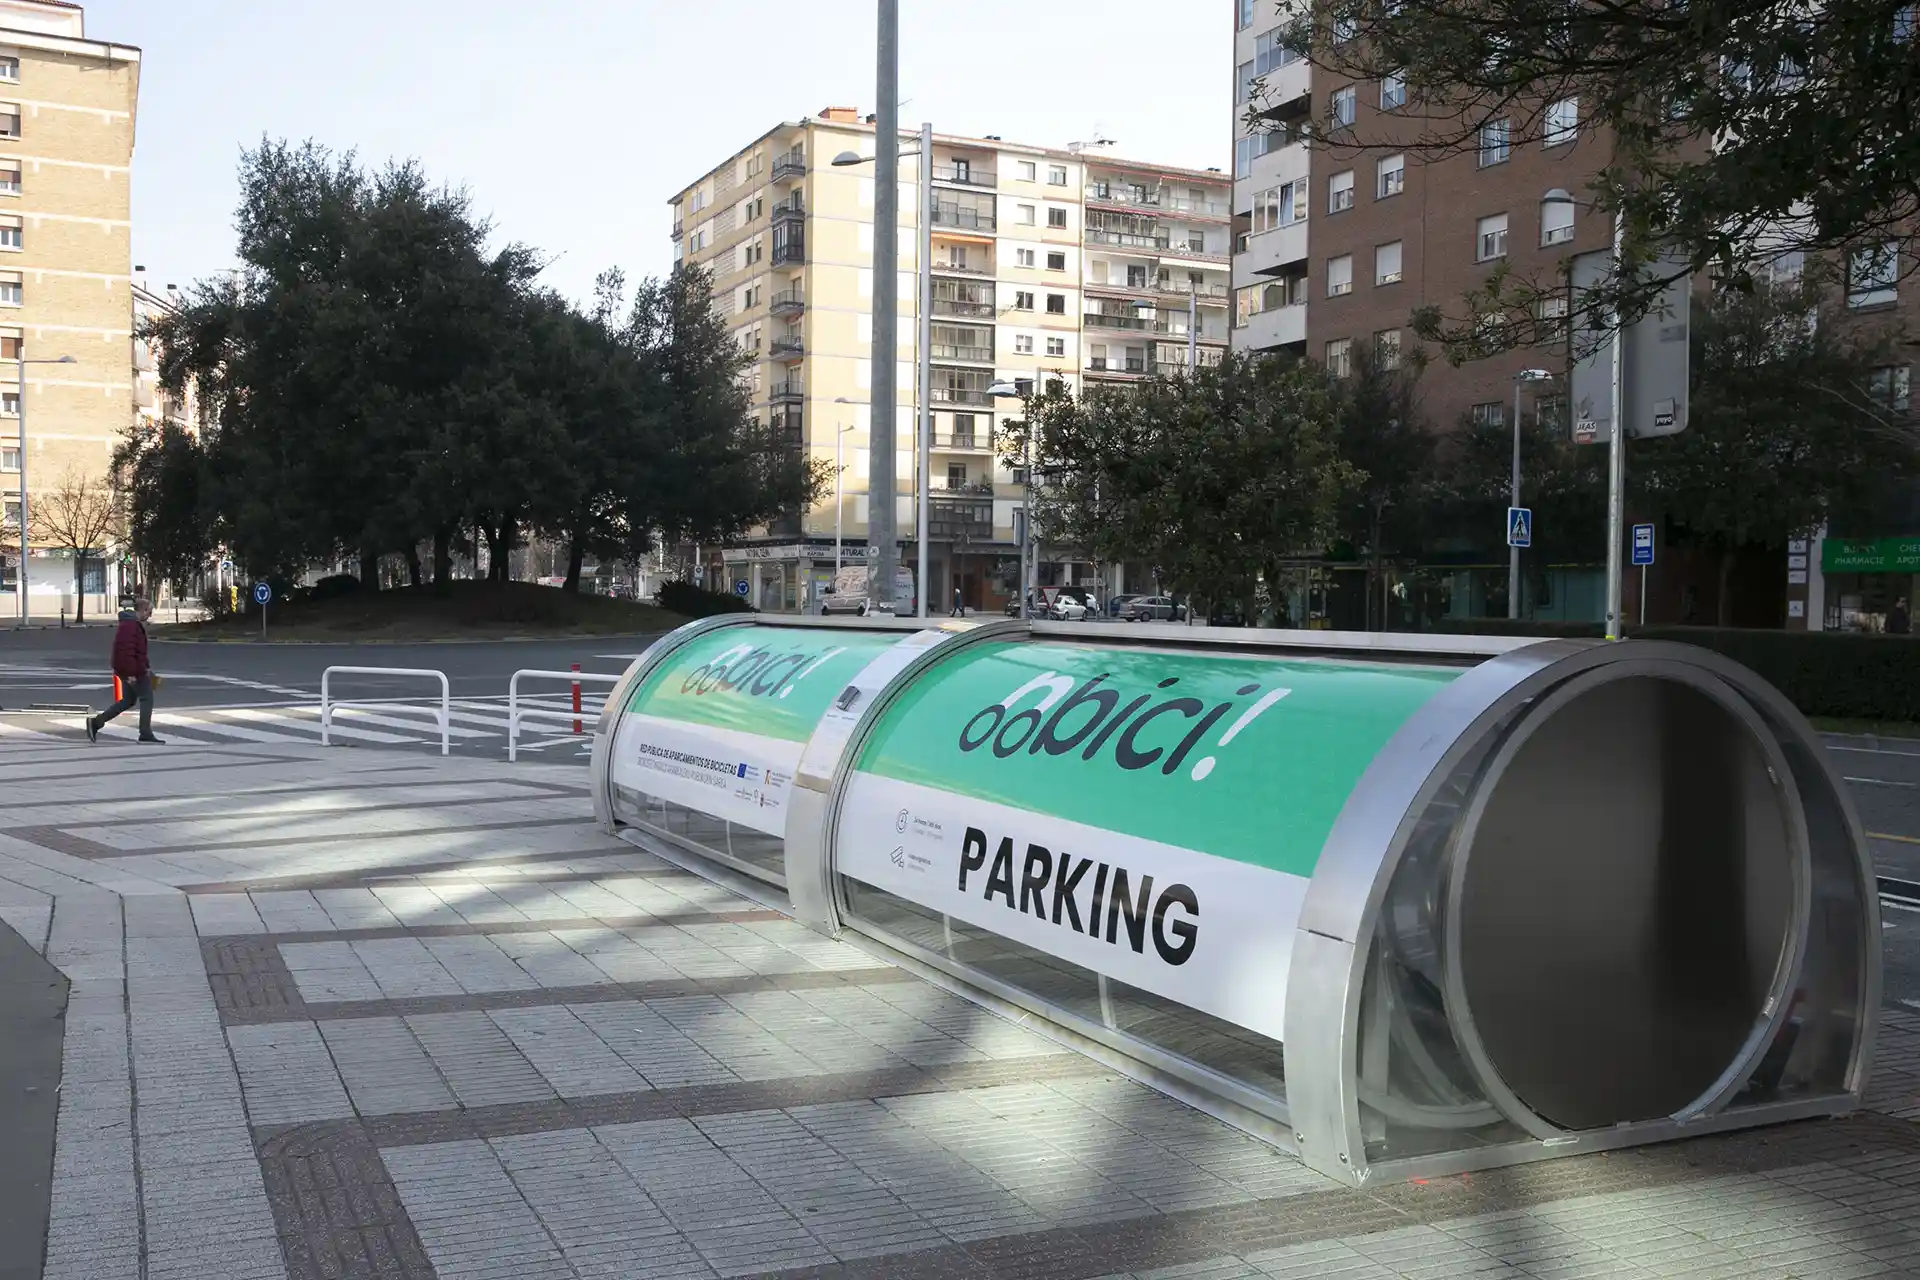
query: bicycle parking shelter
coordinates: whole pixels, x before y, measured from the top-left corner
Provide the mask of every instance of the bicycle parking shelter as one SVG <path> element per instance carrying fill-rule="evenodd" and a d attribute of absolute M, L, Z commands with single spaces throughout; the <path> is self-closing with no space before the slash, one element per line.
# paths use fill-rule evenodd
<path fill-rule="evenodd" d="M 1351 1183 L 1475 1169 L 1853 1110 L 1863 1097 L 1880 994 L 1880 909 L 1864 834 L 1847 792 L 1805 719 L 1775 690 L 1738 664 L 1687 645 L 1008 622 L 727 616 L 694 622 L 655 642 L 613 689 L 595 730 L 595 812 L 608 829 L 671 859 L 747 886 L 829 937 L 849 935 L 993 1008 L 1039 1020 L 1056 1036 Z"/>

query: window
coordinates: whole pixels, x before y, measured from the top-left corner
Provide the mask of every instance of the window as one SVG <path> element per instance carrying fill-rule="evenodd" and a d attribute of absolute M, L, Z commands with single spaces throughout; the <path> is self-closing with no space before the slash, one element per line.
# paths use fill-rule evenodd
<path fill-rule="evenodd" d="M 1052 229 L 1065 229 L 1068 224 L 1067 209 L 1059 207 L 1049 207 L 1047 211 L 1048 215 L 1048 226 Z"/>
<path fill-rule="evenodd" d="M 1014 338 L 1014 350 L 1016 354 L 1029 355 L 1034 352 L 1034 340 L 1031 334 L 1016 334 Z"/>
<path fill-rule="evenodd" d="M 1540 241 L 1542 247 L 1572 242 L 1574 235 L 1575 205 L 1566 191 L 1556 189 L 1543 198 L 1540 205 L 1541 234 Z"/>
<path fill-rule="evenodd" d="M 1396 73 L 1383 78 L 1380 83 L 1380 106 L 1382 110 L 1392 110 L 1404 105 L 1407 100 L 1407 88 L 1403 74 Z"/>
<path fill-rule="evenodd" d="M 22 338 L 16 333 L 0 335 L 0 360 L 14 361 L 20 359 Z"/>
<path fill-rule="evenodd" d="M 1049 252 L 1047 256 L 1047 269 L 1051 271 L 1066 271 L 1066 254 L 1062 252 Z"/>
<path fill-rule="evenodd" d="M 1031 248 L 1016 248 L 1016 265 L 1023 268 L 1033 268 L 1037 266 L 1037 251 Z"/>
<path fill-rule="evenodd" d="M 1147 268 L 1143 265 L 1129 264 L 1126 269 L 1127 284 L 1129 288 L 1142 289 L 1147 288 Z"/>
<path fill-rule="evenodd" d="M 1376 199 L 1384 199 L 1401 194 L 1404 190 L 1405 176 L 1405 156 L 1397 154 L 1377 161 L 1376 188 Z"/>
<path fill-rule="evenodd" d="M 20 504 L 17 498 L 5 500 L 3 509 L 4 515 L 0 519 L 9 527 L 18 528 L 21 522 L 20 517 Z"/>
<path fill-rule="evenodd" d="M 1046 353 L 1049 358 L 1062 358 L 1066 355 L 1064 338 L 1058 337 L 1048 337 L 1047 342 Z"/>
<path fill-rule="evenodd" d="M 1479 219 L 1476 226 L 1476 261 L 1484 262 L 1506 257 L 1508 221 L 1505 213 Z"/>
<path fill-rule="evenodd" d="M 1017 209 L 1017 222 L 1022 225 L 1036 225 L 1037 207 L 1031 204 L 1018 204 Z"/>
<path fill-rule="evenodd" d="M 1252 218 L 1252 233 L 1257 234 L 1306 220 L 1308 181 L 1304 178 L 1255 194 Z M 1204 236 L 1189 232 L 1188 247 L 1191 252 L 1205 252 Z"/>
<path fill-rule="evenodd" d="M 1331 95 L 1329 109 L 1329 121 L 1334 127 L 1349 126 L 1354 123 L 1356 116 L 1356 90 L 1350 86 L 1336 91 Z"/>
<path fill-rule="evenodd" d="M 1568 426 L 1567 412 L 1569 403 L 1565 395 L 1557 394 L 1546 394 L 1539 397 L 1535 405 L 1536 424 L 1544 428 L 1558 429 L 1564 432 Z"/>
<path fill-rule="evenodd" d="M 1328 213 L 1336 213 L 1352 208 L 1354 201 L 1354 175 L 1351 170 L 1332 175 L 1329 180 L 1328 191 Z"/>
<path fill-rule="evenodd" d="M 1352 258 L 1350 254 L 1329 258 L 1327 262 L 1327 293 L 1329 297 L 1345 295 L 1352 291 Z"/>
<path fill-rule="evenodd" d="M 1552 343 L 1565 340 L 1567 333 L 1567 319 L 1570 313 L 1570 301 L 1565 295 L 1541 299 L 1536 307 L 1537 327 L 1537 341 L 1544 343 Z"/>
<path fill-rule="evenodd" d="M 1034 293 L 1027 291 L 1016 291 L 1013 305 L 1015 310 L 1031 311 L 1035 309 Z"/>
<path fill-rule="evenodd" d="M 17 251 L 23 249 L 23 231 L 20 218 L 16 217 L 0 217 L 0 249 Z"/>
<path fill-rule="evenodd" d="M 1549 148 L 1573 142 L 1577 136 L 1578 126 L 1578 98 L 1564 98 L 1551 103 L 1545 112 L 1543 134 L 1543 145 Z"/>
<path fill-rule="evenodd" d="M 19 273 L 0 274 L 0 306 L 23 306 L 23 287 Z"/>
<path fill-rule="evenodd" d="M 1046 300 L 1046 310 L 1048 314 L 1064 315 L 1066 311 L 1066 299 L 1064 294 L 1048 293 Z"/>
<path fill-rule="evenodd" d="M 1236 30 L 1243 30 L 1250 26 L 1253 20 L 1256 0 L 1236 0 Z"/>
<path fill-rule="evenodd" d="M 1920 5 L 1910 5 L 1895 13 L 1893 28 L 1893 39 L 1898 42 L 1911 42 L 1920 30 Z"/>
<path fill-rule="evenodd" d="M 1324 361 L 1326 369 L 1336 377 L 1347 377 L 1351 372 L 1351 339 L 1342 338 L 1326 342 L 1324 350 L 1325 354 Z"/>
<path fill-rule="evenodd" d="M 0 81 L 17 83 L 20 78 L 20 65 L 18 57 L 6 56 L 0 58 Z"/>
<path fill-rule="evenodd" d="M 1033 182 L 1037 180 L 1037 171 L 1036 162 L 1030 161 L 1018 161 L 1018 177 L 1023 181 Z"/>
<path fill-rule="evenodd" d="M 0 165 L 0 194 L 19 195 L 22 189 L 21 170 L 17 163 L 5 165 Z"/>
<path fill-rule="evenodd" d="M 11 138 L 19 138 L 21 134 L 20 108 L 17 104 L 5 103 L 0 105 L 0 137 Z"/>
<path fill-rule="evenodd" d="M 1848 283 L 1848 305 L 1855 308 L 1891 302 L 1897 298 L 1898 255 L 1896 242 L 1888 241 L 1853 251 L 1849 258 Z"/>
<path fill-rule="evenodd" d="M 1499 401 L 1474 404 L 1470 410 L 1472 422 L 1478 426 L 1488 427 L 1504 425 L 1504 403 Z"/>
<path fill-rule="evenodd" d="M 0 470 L 17 472 L 19 468 L 19 451 L 15 448 L 0 449 Z M 13 407 L 4 411 L 17 416 L 17 393 L 9 398 L 15 401 Z"/>
<path fill-rule="evenodd" d="M 1396 241 L 1377 246 L 1376 253 L 1375 285 L 1383 285 L 1397 283 L 1402 280 L 1402 241 Z"/>
<path fill-rule="evenodd" d="M 1373 336 L 1374 346 L 1374 355 L 1377 367 L 1383 370 L 1391 370 L 1399 368 L 1401 356 L 1401 333 L 1397 328 L 1392 330 L 1376 331 Z"/>
<path fill-rule="evenodd" d="M 1048 184 L 1054 186 L 1067 186 L 1067 170 L 1065 166 L 1057 165 L 1049 166 Z"/>
<path fill-rule="evenodd" d="M 1357 33 L 1357 21 L 1351 17 L 1337 17 L 1332 26 L 1332 35 L 1334 44 L 1340 44 L 1352 40 Z"/>
<path fill-rule="evenodd" d="M 1870 373 L 1868 382 L 1869 390 L 1874 398 L 1891 409 L 1904 412 L 1910 408 L 1911 401 L 1910 394 L 1911 370 L 1909 366 L 1892 366 L 1875 369 Z"/>
<path fill-rule="evenodd" d="M 1485 122 L 1479 129 L 1479 166 L 1485 167 L 1505 162 L 1510 156 L 1510 128 L 1507 119 Z"/>

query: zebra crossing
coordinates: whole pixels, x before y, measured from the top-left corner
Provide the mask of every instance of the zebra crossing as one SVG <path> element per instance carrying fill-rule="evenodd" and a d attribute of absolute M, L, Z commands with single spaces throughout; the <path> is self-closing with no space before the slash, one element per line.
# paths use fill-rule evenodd
<path fill-rule="evenodd" d="M 165 740 L 204 745 L 247 743 L 312 746 L 321 743 L 320 707 L 316 701 L 155 709 L 153 731 Z M 333 708 L 329 735 L 333 743 L 344 746 L 439 751 L 438 699 L 393 701 Z M 458 754 L 507 756 L 509 716 L 506 697 L 459 698 L 451 703 L 449 728 L 452 750 Z M 582 732 L 576 736 L 564 722 L 522 720 L 518 751 L 549 762 L 582 762 L 591 755 L 591 732 L 605 698 L 586 692 L 580 709 Z M 83 739 L 88 709 L 32 711 L 0 713 L 0 746 Z M 102 741 L 131 742 L 137 738 L 138 710 L 130 710 L 101 730 Z M 570 712 L 571 704 L 561 698 L 521 699 L 521 707 Z"/>

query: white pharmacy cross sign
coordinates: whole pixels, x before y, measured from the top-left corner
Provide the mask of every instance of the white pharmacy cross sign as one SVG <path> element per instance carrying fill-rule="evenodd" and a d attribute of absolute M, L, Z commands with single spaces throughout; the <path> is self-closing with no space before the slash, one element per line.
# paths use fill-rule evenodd
<path fill-rule="evenodd" d="M 1507 546 L 1518 548 L 1530 547 L 1532 539 L 1532 514 L 1530 508 L 1510 507 L 1507 512 Z"/>

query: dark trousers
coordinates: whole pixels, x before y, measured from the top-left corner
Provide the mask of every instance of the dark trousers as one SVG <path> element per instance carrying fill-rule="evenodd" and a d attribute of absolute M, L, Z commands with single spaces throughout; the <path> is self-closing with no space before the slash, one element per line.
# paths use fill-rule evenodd
<path fill-rule="evenodd" d="M 151 676 L 143 676 L 135 678 L 122 677 L 123 697 L 96 718 L 96 724 L 103 726 L 137 703 L 139 707 L 139 734 L 143 738 L 152 736 L 151 722 L 154 700 Z"/>

